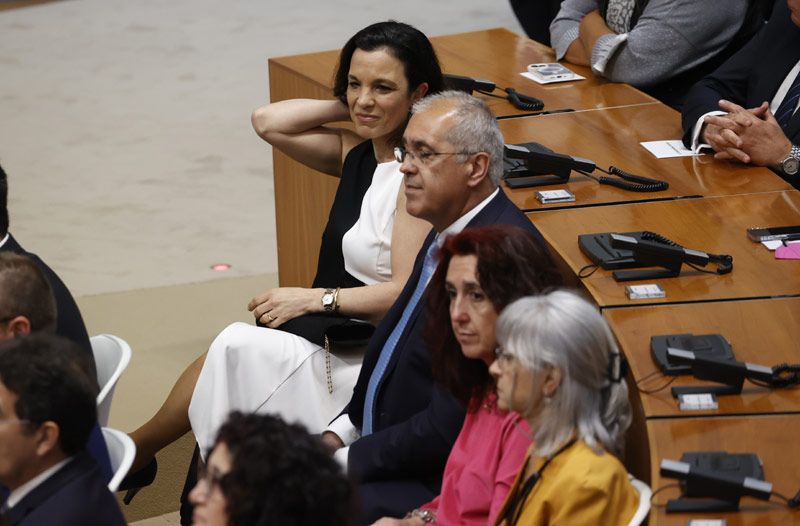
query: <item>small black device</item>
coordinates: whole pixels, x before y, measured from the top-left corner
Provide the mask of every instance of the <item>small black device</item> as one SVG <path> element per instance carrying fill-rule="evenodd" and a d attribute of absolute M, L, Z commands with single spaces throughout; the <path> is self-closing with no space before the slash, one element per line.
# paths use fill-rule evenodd
<path fill-rule="evenodd" d="M 683 454 L 680 461 L 664 459 L 660 465 L 660 476 L 681 480 L 682 498 L 668 501 L 666 509 L 667 513 L 686 512 L 690 513 L 738 511 L 740 497 L 746 495 L 768 501 L 772 493 L 772 484 L 764 480 L 763 465 L 758 456 L 752 453 L 734 454 L 723 452 L 688 452 Z"/>
<path fill-rule="evenodd" d="M 554 152 L 550 149 L 538 143 L 524 143 L 522 144 L 506 144 L 504 148 L 504 176 L 508 185 L 513 188 L 562 184 L 568 181 L 572 170 L 594 170 L 594 163 L 588 160 Z"/>
<path fill-rule="evenodd" d="M 769 227 L 747 228 L 747 234 L 750 239 L 755 242 L 760 242 L 776 240 L 800 240 L 800 226 L 785 226 L 781 227 Z"/>
<path fill-rule="evenodd" d="M 710 356 L 722 360 L 729 360 L 734 359 L 734 354 L 730 344 L 721 334 L 692 335 L 694 334 L 681 334 L 651 336 L 651 356 L 664 375 L 686 375 L 691 374 L 691 365 L 670 359 L 667 355 L 667 348 L 675 348 L 694 352 L 697 355 Z"/>
<path fill-rule="evenodd" d="M 691 351 L 673 348 L 667 348 L 667 358 L 671 361 L 690 365 L 692 375 L 699 379 L 717 382 L 725 385 L 715 386 L 684 386 L 672 388 L 672 395 L 677 398 L 682 395 L 691 394 L 713 393 L 717 395 L 740 394 L 745 379 L 752 379 L 771 384 L 774 374 L 774 370 L 770 367 L 738 361 L 734 359 L 720 359 Z"/>

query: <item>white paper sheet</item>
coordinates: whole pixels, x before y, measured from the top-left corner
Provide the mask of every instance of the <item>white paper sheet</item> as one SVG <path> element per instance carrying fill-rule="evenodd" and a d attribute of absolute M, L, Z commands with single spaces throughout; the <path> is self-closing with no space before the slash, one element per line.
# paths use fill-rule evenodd
<path fill-rule="evenodd" d="M 699 155 L 694 153 L 689 149 L 685 148 L 681 140 L 664 140 L 662 141 L 653 141 L 641 142 L 640 144 L 657 158 L 666 158 Z"/>

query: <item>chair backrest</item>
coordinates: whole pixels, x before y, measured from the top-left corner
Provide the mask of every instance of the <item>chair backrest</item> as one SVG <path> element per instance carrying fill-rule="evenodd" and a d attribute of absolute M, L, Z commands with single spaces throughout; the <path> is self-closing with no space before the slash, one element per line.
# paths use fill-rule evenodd
<path fill-rule="evenodd" d="M 629 475 L 630 481 L 639 494 L 639 506 L 628 526 L 639 526 L 646 523 L 651 505 L 652 491 L 648 485 L 641 481 Z"/>
<path fill-rule="evenodd" d="M 122 432 L 111 428 L 103 427 L 102 432 L 108 451 L 111 463 L 113 474 L 111 479 L 108 484 L 108 487 L 111 492 L 115 492 L 124 478 L 128 473 L 135 457 L 136 447 L 132 439 L 126 434 Z"/>
<path fill-rule="evenodd" d="M 131 348 L 123 339 L 107 334 L 101 334 L 90 338 L 97 371 L 97 378 L 100 389 L 97 399 L 98 411 L 98 421 L 101 427 L 108 424 L 111 404 L 115 387 L 119 378 L 130 362 L 131 354 Z"/>

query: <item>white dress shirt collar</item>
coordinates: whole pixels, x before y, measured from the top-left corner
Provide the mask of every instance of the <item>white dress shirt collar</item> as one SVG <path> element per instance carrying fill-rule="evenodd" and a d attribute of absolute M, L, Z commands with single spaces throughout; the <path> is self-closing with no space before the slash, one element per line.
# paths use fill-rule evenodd
<path fill-rule="evenodd" d="M 54 465 L 47 469 L 35 477 L 11 492 L 6 502 L 6 507 L 10 509 L 20 502 L 23 498 L 49 478 L 75 457 L 69 457 Z"/>
<path fill-rule="evenodd" d="M 440 247 L 442 246 L 446 237 L 450 235 L 454 235 L 460 233 L 478 213 L 486 207 L 493 198 L 497 195 L 500 190 L 498 186 L 491 194 L 445 229 L 440 233 L 437 234 L 436 241 Z"/>

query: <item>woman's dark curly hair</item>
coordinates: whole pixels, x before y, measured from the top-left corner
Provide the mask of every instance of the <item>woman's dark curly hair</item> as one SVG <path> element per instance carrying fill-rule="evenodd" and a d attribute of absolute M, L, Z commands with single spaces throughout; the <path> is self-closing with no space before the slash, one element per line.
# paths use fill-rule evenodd
<path fill-rule="evenodd" d="M 227 500 L 227 510 L 230 526 L 263 526 L 275 524 L 286 526 L 316 526 L 321 525 L 342 526 L 350 524 L 353 516 L 354 493 L 350 483 L 343 474 L 339 466 L 317 437 L 309 434 L 303 426 L 286 423 L 276 416 L 248 414 L 233 411 L 226 422 L 219 430 L 215 444 L 224 443 L 229 450 L 232 460 L 231 470 L 220 480 L 220 487 Z"/>
<path fill-rule="evenodd" d="M 562 279 L 541 239 L 534 237 L 530 232 L 518 227 L 498 225 L 467 229 L 446 239 L 439 253 L 439 263 L 427 289 L 430 313 L 425 336 L 432 353 L 433 377 L 466 406 L 471 399 L 480 399 L 494 383 L 483 360 L 468 358 L 464 356 L 453 331 L 449 313 L 449 298 L 445 287 L 447 271 L 452 257 L 474 255 L 477 259 L 477 277 L 481 288 L 493 305 L 498 314 L 510 303 L 521 297 L 538 293 L 561 285 Z"/>

